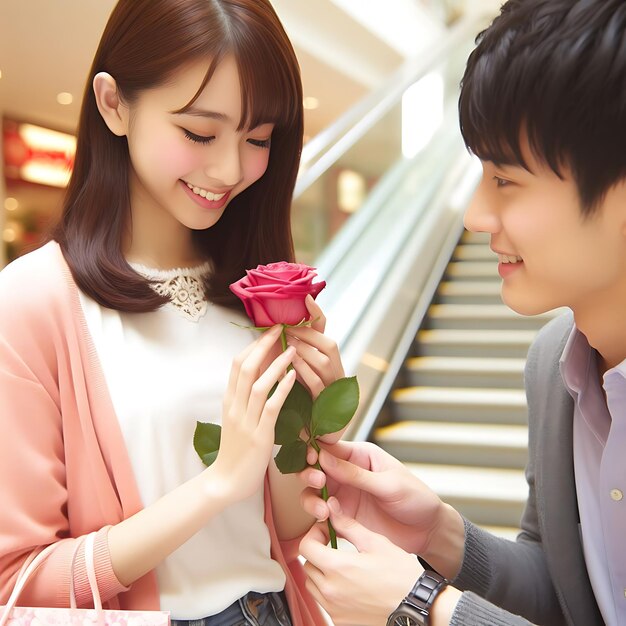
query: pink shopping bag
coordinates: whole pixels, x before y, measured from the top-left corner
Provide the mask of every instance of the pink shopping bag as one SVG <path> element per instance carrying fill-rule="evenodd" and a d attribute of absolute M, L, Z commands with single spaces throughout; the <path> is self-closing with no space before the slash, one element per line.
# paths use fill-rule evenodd
<path fill-rule="evenodd" d="M 95 609 L 76 608 L 75 591 L 72 584 L 70 590 L 70 608 L 20 607 L 15 605 L 24 586 L 39 566 L 55 547 L 54 543 L 44 549 L 20 574 L 6 606 L 0 608 L 0 626 L 169 626 L 170 622 L 169 612 L 159 611 L 136 611 L 103 609 L 96 581 L 94 562 L 94 544 L 95 532 L 85 538 L 85 555 L 87 571 Z M 73 582 L 73 571 L 71 579 Z"/>

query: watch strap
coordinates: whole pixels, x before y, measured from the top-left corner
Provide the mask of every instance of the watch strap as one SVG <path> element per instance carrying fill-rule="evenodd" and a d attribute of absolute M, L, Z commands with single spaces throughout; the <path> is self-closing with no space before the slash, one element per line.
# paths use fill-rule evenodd
<path fill-rule="evenodd" d="M 436 598 L 443 589 L 447 586 L 448 582 L 443 576 L 432 570 L 425 570 L 418 579 L 411 590 L 397 608 L 390 616 L 387 625 L 395 623 L 393 619 L 404 612 L 408 612 L 414 619 L 418 619 L 420 624 L 424 626 L 429 626 L 430 622 L 430 610 Z"/>
<path fill-rule="evenodd" d="M 421 609 L 430 609 L 436 597 L 449 582 L 444 577 L 432 570 L 425 570 L 419 578 L 410 592 L 405 598 L 405 600 Z"/>

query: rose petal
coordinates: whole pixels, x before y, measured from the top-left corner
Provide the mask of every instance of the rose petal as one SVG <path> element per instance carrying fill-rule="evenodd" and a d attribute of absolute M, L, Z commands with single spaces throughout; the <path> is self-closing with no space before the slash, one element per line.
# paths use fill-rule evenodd
<path fill-rule="evenodd" d="M 269 327 L 281 322 L 274 321 L 275 319 L 271 314 L 266 305 L 268 301 L 262 301 L 255 299 L 251 299 L 247 301 L 250 303 L 250 312 L 247 307 L 246 310 L 254 325 L 258 327 Z"/>
<path fill-rule="evenodd" d="M 310 294 L 314 299 L 327 284 L 323 281 L 313 284 L 316 275 L 315 268 L 302 264 L 277 262 L 266 265 L 260 265 L 255 269 L 246 271 L 246 276 L 231 285 L 231 289 L 242 301 L 248 315 L 256 326 L 270 326 L 277 323 L 296 325 L 310 316 L 305 304 L 306 296 Z"/>
<path fill-rule="evenodd" d="M 269 299 L 265 301 L 265 308 L 270 319 L 277 323 L 295 325 L 305 319 L 307 319 L 310 315 L 302 299 Z"/>

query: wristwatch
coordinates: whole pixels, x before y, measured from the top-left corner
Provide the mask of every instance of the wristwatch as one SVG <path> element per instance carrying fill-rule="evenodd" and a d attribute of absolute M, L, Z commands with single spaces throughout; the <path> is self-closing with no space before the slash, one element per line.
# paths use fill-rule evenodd
<path fill-rule="evenodd" d="M 430 622 L 430 610 L 438 594 L 445 588 L 448 583 L 446 579 L 437 573 L 431 570 L 425 570 L 419 578 L 410 592 L 402 601 L 398 607 L 389 617 L 387 621 L 387 626 L 429 626 Z"/>

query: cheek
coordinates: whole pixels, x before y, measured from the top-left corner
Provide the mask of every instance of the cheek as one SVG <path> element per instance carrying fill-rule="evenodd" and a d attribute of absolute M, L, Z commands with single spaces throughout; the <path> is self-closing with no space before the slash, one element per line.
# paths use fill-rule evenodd
<path fill-rule="evenodd" d="M 165 180 L 173 176 L 180 178 L 194 169 L 197 160 L 192 146 L 185 145 L 186 140 L 170 129 L 161 129 L 156 123 L 150 127 L 146 124 L 138 125 L 130 139 L 135 149 L 132 155 L 134 167 L 147 175 L 161 177 Z"/>
<path fill-rule="evenodd" d="M 159 143 L 158 147 L 155 146 L 151 156 L 155 170 L 159 172 L 168 173 L 179 178 L 192 171 L 198 166 L 198 158 L 194 155 L 194 151 L 182 143 L 179 138 L 172 138 L 167 141 Z"/>
<path fill-rule="evenodd" d="M 245 177 L 248 184 L 249 185 L 261 178 L 267 169 L 269 158 L 269 150 L 259 150 L 254 153 L 246 155 L 245 166 Z"/>

